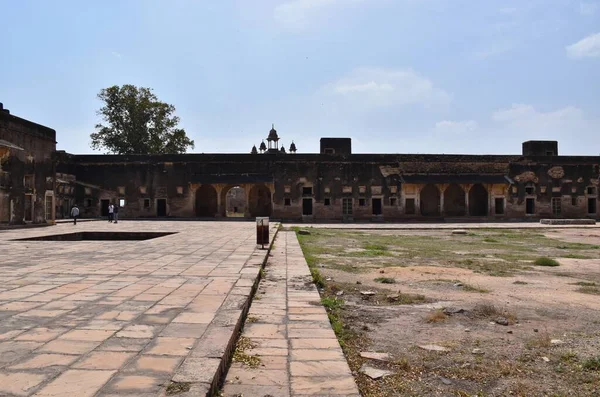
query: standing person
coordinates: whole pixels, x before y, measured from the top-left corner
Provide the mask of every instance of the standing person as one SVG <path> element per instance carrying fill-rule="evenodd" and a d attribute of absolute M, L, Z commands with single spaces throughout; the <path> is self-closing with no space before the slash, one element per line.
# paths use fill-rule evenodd
<path fill-rule="evenodd" d="M 76 225 L 77 220 L 77 216 L 78 218 L 80 212 L 79 211 L 77 204 L 74 204 L 73 208 L 71 210 L 71 215 L 74 221 L 74 225 Z"/>
<path fill-rule="evenodd" d="M 119 208 L 119 204 L 118 204 L 114 206 L 113 211 L 114 224 L 118 223 L 118 216 Z"/>
<path fill-rule="evenodd" d="M 111 222 L 113 221 L 114 209 L 114 207 L 112 203 L 111 202 L 108 206 L 108 221 Z"/>

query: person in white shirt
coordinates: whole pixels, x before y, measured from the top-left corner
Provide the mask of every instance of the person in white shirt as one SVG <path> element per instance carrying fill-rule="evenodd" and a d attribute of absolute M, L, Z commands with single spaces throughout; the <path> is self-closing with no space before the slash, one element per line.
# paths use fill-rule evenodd
<path fill-rule="evenodd" d="M 71 210 L 71 215 L 74 221 L 74 225 L 76 225 L 77 219 L 80 213 L 80 212 L 76 203 Z"/>
<path fill-rule="evenodd" d="M 111 222 L 113 221 L 114 217 L 114 207 L 112 203 L 110 203 L 108 207 L 108 221 Z"/>

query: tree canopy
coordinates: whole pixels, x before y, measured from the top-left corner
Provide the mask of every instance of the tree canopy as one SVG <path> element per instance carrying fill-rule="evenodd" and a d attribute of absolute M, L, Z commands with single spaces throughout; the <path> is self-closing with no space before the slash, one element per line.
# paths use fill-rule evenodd
<path fill-rule="evenodd" d="M 105 124 L 100 123 L 95 126 L 96 131 L 90 135 L 92 148 L 98 150 L 105 150 L 110 153 L 119 154 L 159 154 L 184 153 L 188 147 L 194 148 L 194 141 L 188 138 L 184 129 L 178 128 L 179 118 L 173 115 L 175 111 L 175 106 L 159 101 L 150 88 L 138 87 L 131 85 L 115 86 L 100 90 L 98 98 L 104 102 L 104 106 L 97 112 Z"/>

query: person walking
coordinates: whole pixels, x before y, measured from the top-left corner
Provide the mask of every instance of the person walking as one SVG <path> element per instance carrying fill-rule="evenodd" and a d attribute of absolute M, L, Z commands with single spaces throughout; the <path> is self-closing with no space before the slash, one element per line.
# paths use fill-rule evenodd
<path fill-rule="evenodd" d="M 77 204 L 74 204 L 73 208 L 71 210 L 71 215 L 74 221 L 74 225 L 76 225 L 78 216 L 79 216 L 80 212 L 78 207 Z"/>
<path fill-rule="evenodd" d="M 108 221 L 111 222 L 113 221 L 114 213 L 114 207 L 112 203 L 110 203 L 108 207 Z"/>
<path fill-rule="evenodd" d="M 118 223 L 118 216 L 119 208 L 119 204 L 118 204 L 114 206 L 113 213 L 114 224 Z"/>

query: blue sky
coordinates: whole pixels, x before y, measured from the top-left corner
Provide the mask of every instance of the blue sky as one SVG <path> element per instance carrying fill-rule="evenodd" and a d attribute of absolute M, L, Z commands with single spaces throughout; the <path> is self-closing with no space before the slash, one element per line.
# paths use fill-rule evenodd
<path fill-rule="evenodd" d="M 116 84 L 132 84 L 153 88 L 159 99 L 174 105 L 188 135 L 196 141 L 194 152 L 247 152 L 267 135 L 273 122 L 287 148 L 293 139 L 301 152 L 317 152 L 320 136 L 352 137 L 354 153 L 520 153 L 522 141 L 533 139 L 558 139 L 561 154 L 600 154 L 600 0 L 193 0 L 21 1 L 0 0 L 3 51 L 0 63 L 0 101 L 14 114 L 57 129 L 58 148 L 74 153 L 92 153 L 89 136 L 98 120 L 96 112 L 102 104 L 95 97 L 100 89 Z"/>

